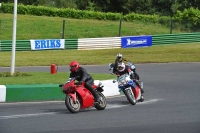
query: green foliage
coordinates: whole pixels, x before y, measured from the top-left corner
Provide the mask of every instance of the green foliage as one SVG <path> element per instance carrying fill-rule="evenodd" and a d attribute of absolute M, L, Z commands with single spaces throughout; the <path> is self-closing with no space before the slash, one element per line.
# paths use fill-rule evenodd
<path fill-rule="evenodd" d="M 125 15 L 124 18 L 126 21 L 138 20 L 139 21 L 148 22 L 157 23 L 159 19 L 159 16 L 157 15 L 147 15 L 132 13 Z"/>
<path fill-rule="evenodd" d="M 27 14 L 39 16 L 53 16 L 69 18 L 84 19 L 90 19 L 107 20 L 118 20 L 121 18 L 121 14 L 119 13 L 107 13 L 91 11 L 83 10 L 76 10 L 72 8 L 54 8 L 50 7 L 38 6 L 27 5 L 27 6 L 20 4 L 18 4 L 18 14 Z M 4 3 L 2 7 L 2 11 L 5 13 L 13 13 L 13 7 L 14 5 L 10 3 L 6 4 Z"/>
<path fill-rule="evenodd" d="M 195 8 L 191 7 L 192 8 L 186 9 L 185 8 L 183 12 L 179 11 L 177 11 L 177 13 L 174 18 L 175 18 L 176 21 L 185 20 L 184 24 L 185 26 L 186 27 L 187 27 L 194 30 L 194 31 L 198 28 L 200 27 L 200 10 L 197 9 L 199 8 Z"/>
<path fill-rule="evenodd" d="M 121 14 L 119 13 L 115 13 L 107 12 L 107 13 L 95 11 L 82 10 L 78 10 L 71 8 L 55 8 L 51 7 L 37 6 L 27 5 L 27 6 L 20 4 L 18 4 L 18 14 L 27 14 L 41 16 L 53 16 L 70 18 L 83 19 L 88 19 L 107 20 L 120 20 L 121 18 Z M 188 9 L 184 9 L 184 11 L 182 12 L 176 9 L 181 5 L 178 5 L 178 3 L 172 5 L 173 11 L 173 12 L 177 14 L 174 15 L 174 20 L 182 20 L 182 19 L 186 20 L 192 25 L 191 28 L 193 28 L 200 25 L 200 12 L 196 7 L 196 9 L 192 7 Z M 129 21 L 137 20 L 139 21 L 146 22 L 159 23 L 164 24 L 164 23 L 168 24 L 170 19 L 171 18 L 166 16 L 150 15 L 146 15 L 134 13 L 133 12 L 128 14 L 124 15 L 124 20 Z M 13 13 L 13 6 L 15 6 L 11 3 L 6 3 L 8 4 L 3 3 L 2 6 L 2 12 L 7 13 Z M 93 7 L 94 9 L 94 4 L 93 6 L 91 2 L 90 5 L 91 9 Z"/>
<path fill-rule="evenodd" d="M 12 75 L 10 72 L 4 72 L 6 71 L 0 73 L 0 77 L 24 77 L 31 76 L 31 74 L 27 73 L 29 72 L 23 73 L 25 72 L 21 73 L 19 71 L 15 71 Z"/>

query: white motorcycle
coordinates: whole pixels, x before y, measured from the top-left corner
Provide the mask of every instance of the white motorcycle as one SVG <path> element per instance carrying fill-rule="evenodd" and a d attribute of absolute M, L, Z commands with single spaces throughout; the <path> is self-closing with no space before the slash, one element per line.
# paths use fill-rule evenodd
<path fill-rule="evenodd" d="M 143 82 L 140 81 L 140 85 L 137 85 L 136 81 L 135 83 L 135 80 L 130 79 L 130 75 L 128 74 L 124 74 L 120 76 L 119 76 L 117 80 L 113 80 L 113 83 L 118 82 L 118 88 L 124 93 L 128 100 L 132 105 L 134 105 L 138 102 L 142 102 L 144 101 L 144 97 L 141 92 L 141 88 L 143 88 Z"/>

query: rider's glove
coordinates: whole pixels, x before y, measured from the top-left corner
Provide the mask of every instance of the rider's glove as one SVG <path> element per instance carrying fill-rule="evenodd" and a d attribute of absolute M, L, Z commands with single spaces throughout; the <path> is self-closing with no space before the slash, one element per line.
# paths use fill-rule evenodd
<path fill-rule="evenodd" d="M 78 85 L 80 85 L 84 82 L 80 81 L 79 81 L 75 84 Z"/>

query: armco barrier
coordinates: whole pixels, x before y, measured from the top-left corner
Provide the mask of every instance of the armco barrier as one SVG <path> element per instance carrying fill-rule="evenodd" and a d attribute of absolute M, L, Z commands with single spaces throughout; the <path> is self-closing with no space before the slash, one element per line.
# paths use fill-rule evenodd
<path fill-rule="evenodd" d="M 104 49 L 121 48 L 121 37 L 108 37 L 106 38 L 92 38 L 74 39 L 65 39 L 65 49 L 75 49 L 80 50 L 99 49 Z M 172 44 L 187 43 L 193 43 L 200 42 L 200 32 L 195 32 L 197 33 L 190 33 L 172 34 L 166 34 L 152 35 L 152 44 L 153 46 L 158 45 Z M 16 51 L 29 51 L 31 50 L 30 41 L 31 40 L 17 40 L 16 43 Z M 12 41 L 8 40 L 0 40 L 0 51 L 12 51 Z"/>
<path fill-rule="evenodd" d="M 61 87 L 60 89 L 59 84 L 36 84 L 34 85 L 0 85 L 0 102 L 19 102 L 38 101 L 47 101 L 60 100 L 64 100 L 65 96 L 62 92 Z M 121 93 L 118 91 L 118 87 L 117 84 L 113 84 L 112 81 L 113 80 L 103 80 L 101 81 L 104 86 L 104 91 L 103 93 L 106 97 L 109 96 L 119 95 Z M 95 80 L 95 84 L 98 84 L 99 80 Z"/>
<path fill-rule="evenodd" d="M 78 50 L 84 50 L 99 49 L 108 49 L 117 48 L 121 48 L 121 37 L 108 37 L 104 38 L 88 38 L 78 39 Z"/>
<path fill-rule="evenodd" d="M 152 45 L 159 45 L 172 44 L 187 43 L 193 43 L 200 42 L 200 32 L 195 32 L 197 33 L 190 33 L 174 34 L 164 34 L 156 35 L 152 35 Z"/>
<path fill-rule="evenodd" d="M 16 51 L 31 51 L 31 49 L 30 40 L 17 40 L 16 43 Z M 12 41 L 10 40 L 0 40 L 0 51 L 12 51 Z M 65 39 L 65 49 L 78 49 L 78 39 Z"/>

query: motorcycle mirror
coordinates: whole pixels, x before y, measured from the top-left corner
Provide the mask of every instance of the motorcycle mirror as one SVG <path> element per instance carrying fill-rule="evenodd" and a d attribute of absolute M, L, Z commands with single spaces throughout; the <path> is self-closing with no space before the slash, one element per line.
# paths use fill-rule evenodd
<path fill-rule="evenodd" d="M 63 84 L 59 84 L 59 87 L 63 87 L 65 85 Z"/>

